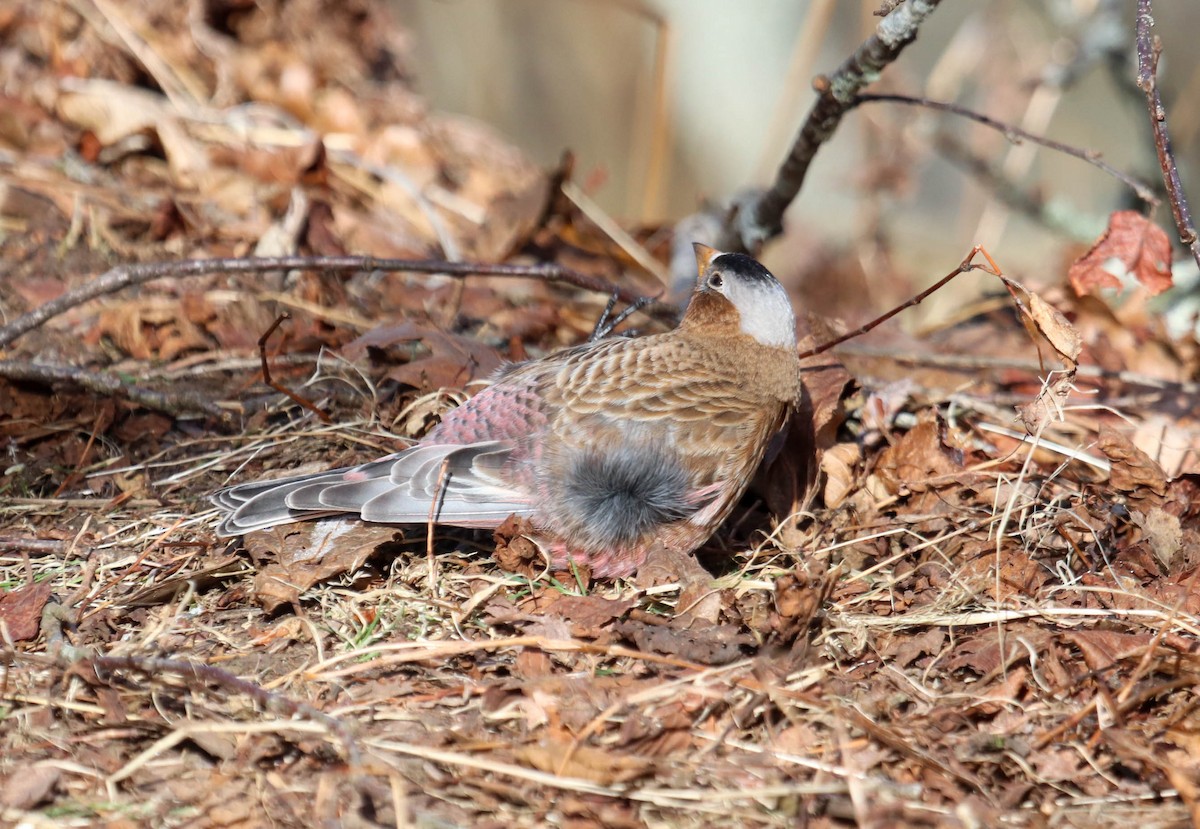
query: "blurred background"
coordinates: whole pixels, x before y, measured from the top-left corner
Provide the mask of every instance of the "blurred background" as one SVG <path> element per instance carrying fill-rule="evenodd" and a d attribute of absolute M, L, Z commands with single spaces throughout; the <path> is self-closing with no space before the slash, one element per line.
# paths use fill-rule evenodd
<path fill-rule="evenodd" d="M 416 87 L 439 109 L 463 113 L 492 124 L 541 165 L 554 165 L 565 148 L 578 155 L 577 178 L 605 209 L 626 222 L 669 222 L 748 187 L 768 183 L 813 99 L 812 76 L 833 70 L 879 24 L 879 0 L 757 0 L 751 3 L 683 0 L 390 0 L 397 16 L 412 33 L 411 69 Z M 1128 189 L 1085 162 L 1027 143 L 1019 146 L 960 117 L 880 102 L 853 111 L 819 155 L 789 216 L 789 235 L 765 254 L 780 269 L 819 246 L 857 245 L 868 269 L 873 252 L 902 267 L 944 273 L 976 243 L 983 243 L 1011 271 L 1039 281 L 1057 282 L 1069 256 L 1102 232 L 1109 211 L 1132 203 Z M 1108 163 L 1160 186 L 1144 101 L 1135 88 L 1133 0 L 947 0 L 926 22 L 916 40 L 873 88 L 959 103 L 1033 132 L 1101 154 Z M 1158 3 L 1156 32 L 1164 41 L 1159 80 L 1184 181 L 1195 185 L 1200 121 L 1200 54 L 1194 47 L 1200 3 Z M 985 162 L 1042 209 L 1037 217 L 1007 207 L 966 168 Z M 1170 228 L 1169 214 L 1161 207 L 1158 220 Z"/>
<path fill-rule="evenodd" d="M 23 0 L 0 6 L 0 148 L 13 186 L 54 202 L 56 223 L 101 207 L 63 161 L 76 155 L 134 198 L 105 204 L 93 226 L 123 229 L 107 245 L 144 258 L 156 254 L 145 242 L 168 242 L 160 254 L 181 255 L 199 238 L 221 242 L 233 256 L 282 248 L 263 241 L 270 225 L 294 209 L 301 230 L 328 215 L 330 238 L 293 238 L 284 249 L 365 253 L 493 260 L 521 251 L 634 280 L 656 293 L 671 239 L 718 241 L 680 220 L 770 182 L 814 100 L 813 77 L 834 71 L 880 24 L 880 0 L 352 0 L 199 0 L 182 6 L 143 0 L 82 0 L 62 4 Z M 975 244 L 984 244 L 1006 272 L 1035 286 L 1060 285 L 1070 263 L 1100 235 L 1112 210 L 1136 205 L 1130 188 L 1085 161 L 930 108 L 879 102 L 857 107 L 819 151 L 779 237 L 762 254 L 804 308 L 849 321 L 891 307 L 953 268 Z M 1093 154 L 1162 191 L 1144 98 L 1135 86 L 1134 0 L 944 0 L 922 25 L 919 36 L 868 90 L 948 101 Z M 1196 193 L 1200 170 L 1200 50 L 1200 2 L 1155 5 L 1163 52 L 1158 78 L 1184 186 Z M 910 329 L 952 319 L 964 304 L 999 285 L 969 276 L 902 317 Z M 570 182 L 595 205 L 546 203 L 565 154 L 575 157 Z M 27 229 L 32 203 L 12 200 L 0 214 Z M 1196 278 L 1191 258 L 1178 256 L 1176 282 Z M 316 215 L 294 199 L 296 187 L 325 206 Z M 143 215 L 157 211 L 183 223 L 144 226 Z M 1153 218 L 1175 236 L 1165 204 Z M 646 249 L 617 238 L 623 227 Z"/>

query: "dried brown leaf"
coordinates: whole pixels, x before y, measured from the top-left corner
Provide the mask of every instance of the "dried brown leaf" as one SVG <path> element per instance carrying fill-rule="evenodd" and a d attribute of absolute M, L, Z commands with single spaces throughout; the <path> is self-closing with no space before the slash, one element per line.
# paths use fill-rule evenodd
<path fill-rule="evenodd" d="M 727 664 L 745 655 L 744 649 L 755 645 L 754 639 L 733 626 L 714 626 L 695 631 L 678 629 L 674 626 L 651 624 L 634 620 L 625 620 L 614 625 L 615 632 L 633 642 L 639 650 L 669 655 L 692 662 L 710 665 Z"/>
<path fill-rule="evenodd" d="M 1131 519 L 1143 531 L 1152 551 L 1167 572 L 1179 572 L 1179 554 L 1183 546 L 1183 529 L 1179 518 L 1158 507 L 1154 507 L 1145 513 L 1138 510 L 1131 510 Z M 1186 555 L 1182 560 L 1187 561 Z"/>
<path fill-rule="evenodd" d="M 938 654 L 944 646 L 946 638 L 945 632 L 939 628 L 931 628 L 922 633 L 912 633 L 904 632 L 896 635 L 883 647 L 883 655 L 891 660 L 900 667 L 908 667 L 919 658 L 923 656 L 932 656 Z"/>
<path fill-rule="evenodd" d="M 1166 495 L 1167 482 L 1165 473 L 1156 461 L 1130 441 L 1124 434 L 1106 424 L 1101 427 L 1097 446 L 1112 463 L 1110 483 L 1113 487 L 1123 492 L 1136 492 L 1143 489 L 1148 490 L 1159 496 Z"/>
<path fill-rule="evenodd" d="M 637 602 L 631 599 L 623 600 L 611 599 L 596 595 L 582 595 L 578 596 L 556 593 L 556 599 L 543 611 L 549 615 L 554 615 L 572 623 L 574 636 L 597 636 L 600 628 L 625 615 Z"/>
<path fill-rule="evenodd" d="M 40 764 L 29 767 L 17 767 L 0 790 L 0 804 L 9 809 L 26 811 L 45 801 L 51 794 L 62 776 L 62 769 L 53 766 Z"/>
<path fill-rule="evenodd" d="M 1065 634 L 1065 639 L 1078 647 L 1089 669 L 1095 672 L 1107 672 L 1120 660 L 1139 660 L 1153 640 L 1153 635 L 1149 633 L 1127 633 L 1110 630 L 1082 630 Z"/>
<path fill-rule="evenodd" d="M 876 475 L 885 483 L 890 493 L 895 494 L 903 488 L 916 492 L 923 492 L 931 486 L 931 482 L 953 476 L 962 472 L 962 465 L 951 458 L 941 441 L 939 423 L 932 419 L 925 419 L 901 437 L 899 441 L 882 452 L 875 470 Z"/>
<path fill-rule="evenodd" d="M 536 744 L 522 747 L 517 752 L 521 760 L 536 769 L 562 776 L 586 780 L 602 785 L 631 781 L 650 773 L 654 765 L 646 759 L 582 745 L 566 736 L 548 736 Z"/>
<path fill-rule="evenodd" d="M 245 538 L 246 548 L 259 567 L 254 586 L 255 599 L 269 612 L 298 601 L 301 594 L 314 584 L 357 570 L 379 547 L 395 540 L 400 532 L 396 527 L 352 521 L 331 520 L 287 525 L 247 534 Z"/>
<path fill-rule="evenodd" d="M 1172 286 L 1170 240 L 1165 231 L 1137 211 L 1125 210 L 1110 214 L 1108 227 L 1089 251 L 1071 266 L 1068 277 L 1078 297 L 1105 288 L 1121 288 L 1121 281 L 1104 267 L 1114 257 L 1153 295 L 1161 293 Z"/>
<path fill-rule="evenodd" d="M 40 630 L 41 615 L 50 598 L 52 586 L 50 580 L 30 584 L 0 595 L 0 620 L 12 641 L 27 641 L 37 637 Z"/>
<path fill-rule="evenodd" d="M 1033 435 L 1039 434 L 1050 423 L 1062 420 L 1065 403 L 1073 387 L 1075 373 L 1073 370 L 1057 375 L 1052 383 L 1044 385 L 1035 399 L 1029 403 L 1017 406 L 1017 415 L 1028 434 Z"/>
<path fill-rule="evenodd" d="M 645 561 L 639 568 L 635 581 L 642 588 L 675 583 L 680 584 L 679 611 L 673 623 L 680 627 L 702 627 L 717 624 L 722 606 L 719 591 L 715 590 L 712 583 L 712 575 L 701 566 L 693 555 L 677 551 L 659 544 L 654 544 L 648 553 Z"/>
<path fill-rule="evenodd" d="M 1044 300 L 1037 294 L 1030 292 L 1028 296 L 1029 309 L 1035 325 L 1056 351 L 1074 367 L 1077 363 L 1082 344 L 1082 335 L 1066 318 L 1063 314 Z"/>
<path fill-rule="evenodd" d="M 370 351 L 386 356 L 389 349 L 396 345 L 418 342 L 430 351 L 429 355 L 407 361 L 388 372 L 388 377 L 400 383 L 419 389 L 458 388 L 473 380 L 489 377 L 503 362 L 496 350 L 476 340 L 442 331 L 430 325 L 411 321 L 406 321 L 395 325 L 381 326 L 362 335 L 344 347 L 343 354 L 353 361 Z"/>
<path fill-rule="evenodd" d="M 511 515 L 493 531 L 493 539 L 495 543 L 494 558 L 501 568 L 510 572 L 533 576 L 545 569 L 546 559 L 530 536 L 534 535 L 534 529 L 528 518 Z"/>
<path fill-rule="evenodd" d="M 826 477 L 823 496 L 825 507 L 835 509 L 842 504 L 846 497 L 855 487 L 857 480 L 857 467 L 862 458 L 861 449 L 857 443 L 841 443 L 829 448 L 821 457 L 820 468 Z"/>

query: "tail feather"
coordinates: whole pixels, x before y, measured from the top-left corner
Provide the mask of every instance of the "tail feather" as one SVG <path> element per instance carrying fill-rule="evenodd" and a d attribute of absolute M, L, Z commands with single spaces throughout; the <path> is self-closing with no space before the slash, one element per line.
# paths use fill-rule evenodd
<path fill-rule="evenodd" d="M 512 514 L 532 514 L 532 498 L 506 479 L 504 472 L 511 457 L 512 445 L 498 441 L 465 445 L 419 445 L 393 456 L 359 466 L 290 478 L 241 484 L 215 493 L 210 499 L 227 514 L 216 531 L 222 536 L 233 536 L 282 524 L 344 513 L 358 514 L 365 520 L 384 523 L 425 523 L 436 510 L 435 522 L 466 527 L 493 527 Z"/>
<path fill-rule="evenodd" d="M 227 513 L 217 528 L 217 536 L 230 537 L 275 526 L 329 515 L 335 512 L 324 508 L 320 512 L 288 506 L 287 500 L 292 493 L 310 487 L 321 487 L 324 482 L 332 483 L 348 470 L 333 470 L 327 472 L 242 484 L 222 490 L 210 496 L 212 502 Z"/>

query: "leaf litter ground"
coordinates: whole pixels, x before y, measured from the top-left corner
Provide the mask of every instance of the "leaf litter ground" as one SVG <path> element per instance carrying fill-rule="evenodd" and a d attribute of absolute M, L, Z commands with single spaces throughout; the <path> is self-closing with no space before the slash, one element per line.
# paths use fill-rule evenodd
<path fill-rule="evenodd" d="M 838 352 L 846 365 L 816 357 L 805 374 L 810 404 L 779 460 L 695 563 L 658 556 L 630 583 L 590 583 L 586 573 L 549 573 L 515 524 L 492 534 L 341 523 L 287 527 L 234 544 L 216 540 L 205 495 L 231 479 L 361 462 L 415 439 L 497 365 L 585 339 L 606 298 L 530 280 L 304 272 L 169 280 L 92 301 L 14 341 L 5 357 L 103 370 L 153 388 L 193 390 L 235 414 L 235 426 L 67 387 L 0 379 L 0 428 L 8 456 L 0 490 L 0 764 L 2 820 L 41 825 L 773 826 L 1052 826 L 1183 825 L 1197 816 L 1198 493 L 1193 345 L 1167 339 L 1137 306 L 1116 311 L 1052 288 L 1044 299 L 1070 316 L 1083 344 L 1073 388 L 1029 440 L 1016 408 L 1045 400 L 1037 348 L 1004 299 L 918 341 L 886 333 Z M 0 304 L 11 319 L 120 262 L 290 252 L 423 257 L 438 249 L 488 261 L 519 255 L 554 259 L 645 294 L 651 287 L 581 207 L 486 129 L 430 113 L 401 83 L 402 36 L 367 5 L 307 2 L 210 21 L 227 51 L 222 79 L 188 37 L 184 13 L 97 3 L 98 20 L 59 10 L 36 37 L 7 41 L 23 149 L 0 160 L 7 190 Z M 189 84 L 217 84 L 279 116 L 232 124 L 199 105 Z M 330 424 L 261 383 L 256 341 L 284 310 L 292 317 L 267 344 L 273 378 L 333 417 Z M 77 60 L 47 87 L 48 43 L 74 34 Z M 11 32 L 38 13 L 29 2 L 0 20 Z M 639 240 L 661 257 L 668 239 L 648 231 Z M 302 23 L 314 14 L 329 22 L 314 39 Z M 88 176 L 55 161 L 69 147 Z M 303 56 L 279 47 L 308 42 Z"/>

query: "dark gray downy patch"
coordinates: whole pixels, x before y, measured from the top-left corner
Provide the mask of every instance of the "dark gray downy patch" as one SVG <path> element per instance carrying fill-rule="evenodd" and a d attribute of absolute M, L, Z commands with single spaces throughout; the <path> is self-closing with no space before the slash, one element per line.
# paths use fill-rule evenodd
<path fill-rule="evenodd" d="M 682 519 L 697 511 L 702 505 L 688 501 L 690 485 L 688 472 L 677 459 L 644 447 L 622 447 L 615 451 L 602 452 L 583 450 L 571 461 L 563 489 L 562 507 L 596 544 L 617 548 L 634 544 L 660 525 Z"/>

